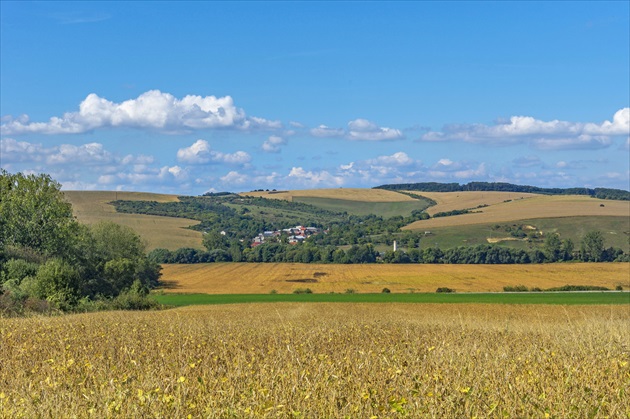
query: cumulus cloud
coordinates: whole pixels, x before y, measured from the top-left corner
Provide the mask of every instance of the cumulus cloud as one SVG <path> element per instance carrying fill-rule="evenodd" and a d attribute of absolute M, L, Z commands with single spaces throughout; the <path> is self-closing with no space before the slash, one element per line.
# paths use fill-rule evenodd
<path fill-rule="evenodd" d="M 378 126 L 374 123 L 365 119 L 356 119 L 348 123 L 349 130 L 347 134 L 347 137 L 352 140 L 363 140 L 372 141 L 393 140 L 403 138 L 403 135 L 401 131 L 397 129 L 381 127 Z"/>
<path fill-rule="evenodd" d="M 135 98 L 119 103 L 112 102 L 93 93 L 88 95 L 79 106 L 79 111 L 66 113 L 61 117 L 54 116 L 47 122 L 31 122 L 26 114 L 16 118 L 4 117 L 0 130 L 3 135 L 14 135 L 30 133 L 49 134 L 74 134 L 86 132 L 101 128 L 126 128 L 149 129 L 165 132 L 175 132 L 222 128 L 247 130 L 256 129 L 275 129 L 283 127 L 281 123 L 257 117 L 248 117 L 242 109 L 236 107 L 231 96 L 224 97 L 189 95 L 179 99 L 168 93 L 164 93 L 158 90 L 150 90 Z"/>
<path fill-rule="evenodd" d="M 249 180 L 249 177 L 236 171 L 230 171 L 229 173 L 224 176 L 220 177 L 221 182 L 225 184 L 234 185 L 241 185 L 245 183 Z"/>
<path fill-rule="evenodd" d="M 363 141 L 377 141 L 394 140 L 403 138 L 403 132 L 397 129 L 384 127 L 379 127 L 375 122 L 360 118 L 348 122 L 348 129 L 332 128 L 325 125 L 321 125 L 310 130 L 312 136 L 325 138 L 332 137 Z"/>
<path fill-rule="evenodd" d="M 199 139 L 189 147 L 179 149 L 177 153 L 177 160 L 180 162 L 192 164 L 203 164 L 212 162 L 239 165 L 243 165 L 249 163 L 251 160 L 251 156 L 247 153 L 243 151 L 238 151 L 234 153 L 224 153 L 219 151 L 213 150 L 207 141 Z"/>
<path fill-rule="evenodd" d="M 311 135 L 322 138 L 341 137 L 345 136 L 345 130 L 341 129 L 332 128 L 325 125 L 319 125 L 319 126 L 310 130 Z"/>
<path fill-rule="evenodd" d="M 289 179 L 300 185 L 310 187 L 342 186 L 344 183 L 344 178 L 340 176 L 331 175 L 328 171 L 309 171 L 305 170 L 301 167 L 293 167 L 288 175 Z"/>
<path fill-rule="evenodd" d="M 373 159 L 367 160 L 367 164 L 374 166 L 391 166 L 398 167 L 414 165 L 416 161 L 408 156 L 405 152 L 397 152 L 393 154 L 388 156 L 379 156 Z"/>
<path fill-rule="evenodd" d="M 65 144 L 49 147 L 45 147 L 41 144 L 31 143 L 24 141 L 17 141 L 11 138 L 0 139 L 0 151 L 3 163 L 14 162 L 40 162 L 52 165 L 62 165 L 66 164 L 85 165 L 128 164 L 137 162 L 137 157 L 131 156 L 119 157 L 106 150 L 102 144 L 94 142 L 80 145 Z M 147 156 L 142 156 L 140 161 L 146 160 Z"/>
<path fill-rule="evenodd" d="M 263 143 L 262 148 L 263 151 L 269 153 L 279 153 L 281 149 L 281 146 L 287 144 L 287 142 L 284 138 L 277 136 L 271 136 Z"/>
<path fill-rule="evenodd" d="M 557 120 L 549 121 L 543 121 L 527 116 L 513 116 L 509 120 L 500 122 L 494 125 L 476 124 L 454 124 L 445 126 L 441 132 L 428 132 L 419 139 L 425 141 L 462 141 L 476 143 L 511 144 L 524 142 L 540 149 L 595 149 L 608 147 L 612 142 L 611 137 L 624 136 L 630 134 L 630 108 L 623 108 L 616 112 L 611 121 L 605 121 L 599 124 L 591 123 L 570 122 Z"/>

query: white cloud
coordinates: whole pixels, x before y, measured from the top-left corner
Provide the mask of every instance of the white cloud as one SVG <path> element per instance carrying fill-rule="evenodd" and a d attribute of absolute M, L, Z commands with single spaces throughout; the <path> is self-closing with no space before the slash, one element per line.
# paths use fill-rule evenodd
<path fill-rule="evenodd" d="M 26 114 L 16 118 L 4 117 L 0 130 L 3 135 L 13 135 L 29 133 L 52 134 L 71 134 L 82 133 L 101 128 L 114 128 L 118 127 L 156 130 L 164 132 L 175 132 L 223 128 L 248 130 L 255 129 L 277 129 L 282 127 L 282 123 L 257 117 L 248 117 L 242 109 L 236 107 L 233 100 L 229 95 L 224 97 L 188 95 L 179 99 L 168 93 L 164 93 L 158 90 L 150 90 L 135 98 L 119 103 L 112 102 L 91 92 L 80 104 L 78 112 L 69 112 L 60 117 L 53 116 L 48 122 L 31 122 Z"/>
<path fill-rule="evenodd" d="M 89 143 L 78 146 L 67 144 L 63 144 L 58 147 L 58 151 L 49 155 L 47 158 L 47 163 L 52 164 L 80 163 L 103 164 L 115 162 L 115 158 L 111 153 L 104 149 L 103 145 L 99 143 Z"/>
<path fill-rule="evenodd" d="M 381 127 L 370 121 L 363 119 L 356 119 L 348 123 L 349 130 L 346 137 L 352 140 L 362 140 L 373 141 L 392 140 L 403 138 L 403 135 L 401 131 L 397 129 Z"/>
<path fill-rule="evenodd" d="M 580 149 L 594 149 L 605 148 L 612 144 L 612 140 L 606 136 L 594 136 L 583 134 L 575 137 L 555 138 L 542 138 L 533 140 L 532 143 L 536 148 L 543 150 L 557 150 Z"/>
<path fill-rule="evenodd" d="M 381 127 L 371 121 L 360 118 L 348 122 L 348 129 L 346 130 L 339 128 L 332 128 L 325 125 L 321 125 L 310 130 L 311 135 L 316 137 L 327 138 L 333 137 L 364 141 L 375 141 L 394 140 L 403 138 L 403 134 L 400 130 L 391 128 Z"/>
<path fill-rule="evenodd" d="M 462 141 L 476 143 L 511 144 L 524 142 L 540 149 L 594 149 L 608 147 L 612 142 L 611 137 L 624 136 L 630 134 L 630 108 L 623 108 L 616 112 L 611 121 L 605 121 L 599 124 L 595 123 L 584 123 L 555 120 L 549 121 L 543 121 L 527 116 L 513 116 L 507 121 L 498 123 L 491 126 L 483 124 L 459 124 L 448 125 L 440 132 L 428 132 L 421 137 L 421 141 Z"/>
<path fill-rule="evenodd" d="M 343 129 L 339 129 L 331 128 L 325 125 L 319 125 L 318 127 L 310 130 L 311 135 L 318 137 L 324 138 L 335 137 L 342 137 L 345 135 L 345 131 Z"/>
<path fill-rule="evenodd" d="M 262 146 L 262 150 L 268 153 L 277 153 L 281 151 L 281 146 L 287 144 L 287 142 L 284 138 L 277 136 L 270 136 L 267 141 L 264 142 Z"/>
<path fill-rule="evenodd" d="M 300 167 L 293 167 L 288 175 L 289 179 L 294 181 L 299 185 L 310 187 L 342 186 L 344 183 L 344 178 L 340 176 L 335 176 L 326 171 L 307 171 Z"/>
<path fill-rule="evenodd" d="M 220 178 L 221 182 L 228 185 L 241 185 L 247 182 L 249 178 L 247 175 L 239 173 L 235 171 L 230 171 L 229 173 L 224 176 Z"/>
<path fill-rule="evenodd" d="M 380 156 L 374 159 L 367 160 L 367 163 L 373 166 L 393 166 L 395 167 L 408 166 L 412 165 L 416 163 L 416 161 L 408 156 L 405 152 L 397 152 L 388 156 Z"/>
<path fill-rule="evenodd" d="M 177 160 L 180 162 L 192 164 L 203 164 L 211 162 L 223 163 L 239 165 L 243 165 L 249 163 L 251 160 L 251 156 L 247 153 L 243 151 L 237 151 L 234 153 L 225 153 L 213 150 L 207 141 L 199 139 L 189 147 L 179 149 L 177 153 Z"/>
<path fill-rule="evenodd" d="M 0 139 L 0 157 L 3 164 L 10 162 L 22 162 L 26 161 L 31 162 L 37 162 L 41 161 L 52 152 L 52 149 L 46 149 L 40 144 L 35 144 L 17 140 L 10 138 Z"/>

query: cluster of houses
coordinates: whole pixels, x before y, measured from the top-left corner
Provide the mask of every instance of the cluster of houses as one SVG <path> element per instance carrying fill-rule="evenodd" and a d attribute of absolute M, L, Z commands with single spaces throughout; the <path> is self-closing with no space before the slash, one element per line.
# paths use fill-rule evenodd
<path fill-rule="evenodd" d="M 266 231 L 253 238 L 251 245 L 251 247 L 255 247 L 264 243 L 271 242 L 279 242 L 283 234 L 288 235 L 288 244 L 296 244 L 301 242 L 312 235 L 318 234 L 321 231 L 315 227 L 296 226 L 296 227 L 273 231 Z"/>

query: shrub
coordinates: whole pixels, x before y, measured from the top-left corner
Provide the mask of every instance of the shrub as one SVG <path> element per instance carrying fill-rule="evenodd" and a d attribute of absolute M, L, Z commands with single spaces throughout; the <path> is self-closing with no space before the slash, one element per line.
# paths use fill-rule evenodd
<path fill-rule="evenodd" d="M 270 292 L 270 294 L 276 294 L 279 292 L 275 289 L 272 289 Z"/>
<path fill-rule="evenodd" d="M 623 289 L 622 285 L 617 285 L 615 289 L 615 290 L 619 291 L 622 291 Z"/>
<path fill-rule="evenodd" d="M 390 289 L 388 288 L 382 288 L 384 289 L 380 292 L 385 293 L 391 293 Z"/>
<path fill-rule="evenodd" d="M 523 285 L 518 285 L 516 286 L 504 286 L 503 288 L 504 292 L 527 292 L 529 291 L 528 287 L 527 287 Z"/>
<path fill-rule="evenodd" d="M 437 287 L 436 293 L 454 293 L 455 291 L 456 290 L 446 287 L 439 287 L 438 289 Z"/>
<path fill-rule="evenodd" d="M 546 291 L 608 291 L 609 289 L 605 287 L 600 286 L 584 285 L 563 285 L 565 286 L 550 288 Z"/>
<path fill-rule="evenodd" d="M 356 293 L 356 290 L 351 288 L 349 288 L 344 291 L 347 294 L 352 294 Z"/>
<path fill-rule="evenodd" d="M 309 288 L 304 288 L 306 289 L 300 288 L 293 290 L 293 294 L 311 294 L 314 292 Z"/>

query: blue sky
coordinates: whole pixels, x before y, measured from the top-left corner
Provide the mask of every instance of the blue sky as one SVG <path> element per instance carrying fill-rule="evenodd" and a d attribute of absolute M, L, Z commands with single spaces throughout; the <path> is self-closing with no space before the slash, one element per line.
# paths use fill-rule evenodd
<path fill-rule="evenodd" d="M 1 167 L 10 172 L 49 173 L 67 189 L 147 191 L 186 194 L 229 190 L 371 187 L 386 183 L 495 181 L 549 187 L 598 187 L 629 188 L 630 94 L 630 2 L 601 2 L 1 2 L 0 73 Z"/>

